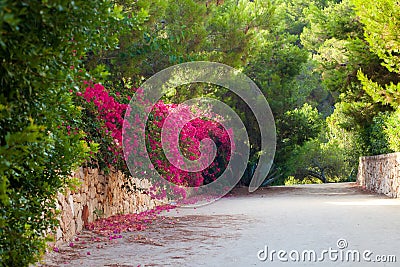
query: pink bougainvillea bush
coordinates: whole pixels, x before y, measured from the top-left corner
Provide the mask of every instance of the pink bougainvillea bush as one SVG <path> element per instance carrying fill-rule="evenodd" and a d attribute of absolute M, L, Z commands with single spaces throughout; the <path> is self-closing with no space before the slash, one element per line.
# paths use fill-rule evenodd
<path fill-rule="evenodd" d="M 175 194 L 179 194 L 185 197 L 185 192 L 180 186 L 198 187 L 202 185 L 210 183 L 219 177 L 226 168 L 230 160 L 232 143 L 230 139 L 231 132 L 226 131 L 220 122 L 208 119 L 214 115 L 203 116 L 206 112 L 194 109 L 185 105 L 167 104 L 159 100 L 154 106 L 145 125 L 138 115 L 132 116 L 133 121 L 129 121 L 131 128 L 140 128 L 146 126 L 145 140 L 146 144 L 146 150 L 153 166 L 164 179 L 176 185 L 173 189 Z M 122 145 L 122 135 L 125 112 L 135 112 L 128 109 L 130 96 L 123 97 L 118 93 L 111 94 L 102 84 L 85 83 L 85 91 L 77 95 L 83 99 L 87 113 L 93 120 L 94 129 L 90 129 L 97 140 L 104 141 L 100 146 L 99 160 L 104 161 L 105 165 L 109 167 L 117 165 L 120 169 L 124 160 Z M 194 172 L 183 170 L 176 164 L 172 164 L 164 153 L 162 142 L 162 129 L 167 118 L 171 113 L 176 121 L 184 120 L 188 121 L 182 128 L 165 137 L 163 142 L 171 145 L 173 154 L 178 154 L 179 150 L 185 158 L 192 161 L 197 160 L 203 155 L 214 155 L 208 150 L 200 152 L 201 140 L 212 139 L 216 146 L 216 157 L 210 160 L 206 158 L 210 163 L 207 168 Z M 140 160 L 142 151 L 137 147 L 141 144 L 137 142 L 134 131 L 125 152 L 132 156 L 134 164 L 144 170 L 140 175 L 144 177 L 148 166 L 143 166 Z M 168 196 L 162 184 L 153 184 L 150 194 L 156 198 L 164 198 Z M 132 94 L 140 102 L 141 89 L 133 89 Z M 188 120 L 191 116 L 195 119 Z"/>
<path fill-rule="evenodd" d="M 217 146 L 217 150 L 215 159 L 211 159 L 209 166 L 202 171 L 194 172 L 187 171 L 172 163 L 168 160 L 163 150 L 161 139 L 161 133 L 167 117 L 173 112 L 175 116 L 178 120 L 183 120 L 188 117 L 195 115 L 193 110 L 184 105 L 166 104 L 162 101 L 158 101 L 154 107 L 147 125 L 148 131 L 146 137 L 147 150 L 151 160 L 157 171 L 161 174 L 164 179 L 177 185 L 182 185 L 188 187 L 198 187 L 204 184 L 208 184 L 218 178 L 221 173 L 226 167 L 230 159 L 231 145 L 228 132 L 222 127 L 220 123 L 204 118 L 196 118 L 186 123 L 179 133 L 177 130 L 163 141 L 171 145 L 171 154 L 178 154 L 180 149 L 180 151 L 184 157 L 190 160 L 197 160 L 201 157 L 200 146 L 200 141 L 210 137 Z M 174 133 L 179 135 L 179 144 L 172 144 L 175 142 Z M 205 156 L 214 154 L 206 150 L 202 152 Z M 174 193 L 178 194 L 179 187 L 176 187 Z M 164 194 L 159 194 L 160 197 L 164 197 Z M 162 186 L 158 184 L 153 187 Z"/>
<path fill-rule="evenodd" d="M 109 163 L 114 164 L 122 154 L 122 127 L 124 118 L 124 114 L 127 108 L 127 104 L 120 103 L 111 95 L 107 92 L 103 85 L 99 84 L 95 84 L 93 85 L 87 84 L 86 90 L 83 94 L 84 99 L 89 103 L 93 104 L 95 108 L 95 114 L 96 118 L 100 123 L 100 128 L 95 130 L 100 131 L 103 136 L 111 138 L 111 144 L 107 148 L 115 157 Z"/>
<path fill-rule="evenodd" d="M 98 144 L 98 153 L 93 156 L 93 161 L 94 167 L 98 167 L 106 171 L 113 169 L 125 170 L 125 164 L 122 155 L 122 129 L 124 114 L 128 106 L 128 100 L 123 97 L 118 93 L 112 93 L 107 91 L 103 85 L 84 81 L 84 90 L 76 92 L 77 101 L 82 107 L 83 118 L 85 122 L 82 126 L 83 130 L 86 134 L 86 141 L 94 142 Z"/>

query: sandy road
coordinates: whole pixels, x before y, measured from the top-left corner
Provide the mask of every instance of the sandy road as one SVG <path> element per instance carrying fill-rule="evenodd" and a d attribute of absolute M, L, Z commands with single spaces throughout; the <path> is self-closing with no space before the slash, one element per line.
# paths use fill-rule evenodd
<path fill-rule="evenodd" d="M 125 233 L 122 238 L 111 242 L 88 242 L 80 248 L 71 249 L 66 246 L 61 248 L 61 253 L 51 253 L 47 257 L 45 266 L 111 266 L 115 267 L 142 266 L 364 266 L 400 266 L 400 200 L 387 198 L 364 192 L 351 183 L 341 184 L 307 185 L 284 187 L 272 187 L 250 194 L 244 189 L 236 189 L 234 193 L 212 204 L 194 209 L 182 208 L 165 213 L 165 219 L 157 221 L 144 231 Z M 89 240 L 94 236 L 89 232 L 82 232 L 79 240 Z M 377 261 L 397 261 L 382 263 Z"/>

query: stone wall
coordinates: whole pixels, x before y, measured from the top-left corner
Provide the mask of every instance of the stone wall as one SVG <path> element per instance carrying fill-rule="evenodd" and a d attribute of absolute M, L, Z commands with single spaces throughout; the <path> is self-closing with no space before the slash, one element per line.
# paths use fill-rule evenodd
<path fill-rule="evenodd" d="M 149 184 L 144 181 L 133 179 L 126 185 L 127 180 L 124 174 L 120 172 L 111 172 L 106 175 L 97 169 L 87 168 L 81 168 L 73 173 L 73 177 L 78 178 L 81 184 L 72 191 L 68 189 L 64 192 L 58 193 L 58 209 L 60 213 L 59 217 L 60 225 L 56 233 L 56 243 L 70 240 L 75 234 L 79 232 L 88 224 L 101 217 L 107 217 L 118 214 L 136 213 L 153 208 L 158 204 L 155 200 L 151 200 L 148 195 L 135 190 L 135 186 L 141 188 L 148 188 Z"/>
<path fill-rule="evenodd" d="M 360 158 L 359 165 L 357 181 L 360 185 L 369 190 L 395 198 L 400 198 L 400 153 L 391 153 L 391 154 L 363 157 Z"/>

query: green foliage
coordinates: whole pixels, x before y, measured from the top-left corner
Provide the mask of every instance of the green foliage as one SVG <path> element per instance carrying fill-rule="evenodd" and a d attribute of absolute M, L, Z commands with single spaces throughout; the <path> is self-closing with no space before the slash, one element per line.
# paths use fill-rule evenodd
<path fill-rule="evenodd" d="M 373 101 L 386 107 L 391 106 L 385 114 L 378 114 L 374 119 L 371 129 L 370 141 L 372 154 L 377 154 L 386 153 L 399 150 L 398 141 L 398 125 L 400 121 L 398 115 L 400 93 L 399 84 L 400 78 L 399 74 L 400 68 L 400 58 L 398 53 L 400 48 L 399 34 L 400 16 L 400 9 L 398 4 L 393 1 L 381 0 L 373 3 L 354 0 L 355 10 L 361 21 L 363 23 L 365 39 L 369 46 L 370 51 L 379 57 L 381 65 L 387 68 L 381 72 L 379 76 L 368 74 L 364 69 L 358 70 L 358 77 L 361 82 L 363 90 L 371 97 Z"/>
<path fill-rule="evenodd" d="M 400 152 L 400 109 L 397 109 L 396 111 L 391 114 L 390 115 L 385 121 L 385 125 L 384 132 L 387 138 L 388 146 L 389 149 L 396 152 Z"/>
<path fill-rule="evenodd" d="M 0 4 L 0 54 L 2 61 L 0 68 L 0 197 L 1 204 L 0 231 L 0 266 L 25 266 L 38 260 L 44 248 L 44 236 L 54 225 L 54 196 L 63 186 L 78 187 L 76 181 L 68 179 L 71 170 L 81 164 L 99 148 L 96 165 L 106 168 L 101 159 L 111 157 L 109 147 L 114 140 L 101 134 L 98 130 L 104 128 L 97 118 L 93 106 L 77 96 L 85 79 L 104 83 L 110 90 L 110 95 L 121 100 L 132 94 L 132 89 L 157 72 L 174 64 L 196 60 L 218 61 L 240 69 L 255 81 L 269 101 L 277 123 L 278 139 L 276 156 L 271 176 L 278 177 L 277 183 L 311 182 L 340 181 L 353 179 L 360 155 L 366 155 L 400 151 L 399 60 L 400 8 L 396 1 L 384 0 L 366 2 L 359 0 L 332 1 L 328 0 L 254 0 L 199 1 L 195 0 L 133 0 L 69 1 L 65 0 L 25 1 L 3 0 Z M 227 103 L 240 115 L 250 135 L 251 157 L 246 174 L 247 181 L 258 160 L 260 149 L 259 126 L 250 110 L 237 96 L 220 87 L 198 84 L 179 88 L 165 97 L 166 101 L 181 102 L 189 98 L 200 96 L 216 97 Z"/>
<path fill-rule="evenodd" d="M 264 52 L 261 53 L 250 62 L 246 69 L 246 74 L 255 81 L 266 96 L 268 101 L 275 116 L 279 116 L 286 111 L 298 106 L 299 97 L 307 97 L 312 89 L 306 88 L 310 90 L 303 92 L 304 96 L 299 94 L 302 93 L 293 89 L 296 82 L 295 78 L 302 70 L 302 65 L 307 61 L 308 57 L 307 53 L 294 44 L 288 39 L 283 38 L 278 41 L 271 44 L 265 48 Z"/>
<path fill-rule="evenodd" d="M 78 88 L 80 80 L 85 78 L 80 67 L 88 52 L 95 53 L 105 49 L 116 48 L 118 40 L 118 26 L 115 22 L 120 20 L 120 12 L 110 1 L 1 1 L 0 6 L 0 55 L 2 62 L 0 69 L 0 83 L 2 90 L 0 94 L 0 195 L 1 202 L 0 233 L 0 266 L 25 266 L 38 260 L 45 246 L 45 237 L 48 232 L 54 230 L 55 221 L 55 195 L 67 183 L 71 171 L 83 163 L 95 150 L 95 146 L 85 141 L 85 134 L 81 128 L 83 122 L 80 109 L 73 101 L 74 93 Z"/>
<path fill-rule="evenodd" d="M 385 132 L 386 124 L 386 122 L 388 118 L 388 114 L 386 113 L 381 113 L 379 114 L 373 118 L 373 121 L 369 129 L 370 129 L 369 138 L 369 144 L 370 146 L 369 151 L 374 155 L 384 154 L 394 152 L 389 148 L 388 137 Z"/>
<path fill-rule="evenodd" d="M 207 50 L 209 60 L 221 62 L 237 68 L 242 68 L 248 60 L 250 58 L 259 53 L 264 44 L 267 42 L 268 32 L 273 25 L 273 9 L 269 1 L 264 1 L 232 0 L 228 0 L 221 6 L 211 6 L 210 19 L 207 25 L 209 42 Z"/>
<path fill-rule="evenodd" d="M 354 0 L 355 9 L 360 19 L 364 26 L 365 35 L 365 39 L 369 46 L 370 51 L 378 56 L 382 65 L 387 68 L 387 72 L 377 77 L 370 75 L 363 70 L 358 72 L 358 77 L 362 83 L 364 89 L 372 98 L 375 102 L 379 102 L 385 105 L 390 105 L 398 109 L 400 102 L 400 89 L 399 85 L 400 59 L 399 53 L 400 49 L 400 42 L 398 37 L 400 33 L 399 27 L 400 25 L 400 8 L 398 4 L 393 1 L 387 0 L 381 0 L 376 3 Z"/>
<path fill-rule="evenodd" d="M 321 142 L 321 140 L 317 138 L 306 142 L 303 146 L 296 148 L 292 153 L 290 158 L 287 162 L 288 173 L 294 177 L 300 180 L 317 178 L 323 183 L 337 180 L 337 177 L 345 177 L 345 162 L 341 156 L 341 151 L 331 143 L 327 143 Z"/>
<path fill-rule="evenodd" d="M 293 176 L 289 176 L 289 177 L 285 179 L 284 184 L 286 186 L 302 184 L 322 184 L 322 181 L 316 178 L 311 176 L 312 177 L 307 177 L 299 179 L 300 178 L 296 178 Z"/>
<path fill-rule="evenodd" d="M 245 73 L 254 80 L 266 96 L 268 100 L 275 117 L 280 116 L 289 110 L 299 107 L 304 104 L 306 98 L 314 88 L 310 86 L 302 88 L 298 90 L 301 85 L 301 78 L 298 79 L 299 75 L 309 73 L 305 70 L 309 57 L 308 52 L 300 47 L 300 33 L 305 24 L 293 25 L 293 20 L 303 18 L 301 9 L 308 5 L 302 2 L 297 4 L 297 1 L 287 1 L 283 2 L 277 1 L 274 7 L 274 12 L 271 16 L 272 26 L 266 40 L 260 43 L 261 48 L 259 53 L 254 53 L 251 58 L 245 69 Z"/>
<path fill-rule="evenodd" d="M 322 119 L 316 108 L 312 108 L 309 104 L 304 104 L 301 108 L 297 108 L 293 110 L 287 111 L 284 115 L 279 124 L 281 126 L 279 130 L 279 135 L 283 143 L 287 146 L 293 146 L 297 145 L 300 146 L 306 141 L 314 138 L 319 135 L 323 125 Z"/>
<path fill-rule="evenodd" d="M 365 38 L 369 45 L 370 50 L 383 60 L 383 65 L 391 72 L 400 73 L 400 59 L 399 55 L 400 43 L 399 37 L 400 33 L 400 6 L 396 1 L 390 0 L 381 0 L 373 2 L 367 2 L 359 0 L 352 0 L 355 6 L 356 12 L 364 26 Z"/>
<path fill-rule="evenodd" d="M 280 171 L 283 175 L 278 183 L 282 182 L 287 176 L 293 174 L 292 167 L 288 162 L 293 156 L 294 151 L 303 148 L 304 144 L 318 137 L 323 129 L 324 122 L 321 116 L 318 112 L 317 109 L 312 107 L 308 104 L 304 104 L 301 108 L 297 108 L 286 112 L 277 122 L 277 150 L 275 158 L 275 162 Z M 295 165 L 296 161 L 293 162 Z"/>
<path fill-rule="evenodd" d="M 292 149 L 286 162 L 287 170 L 287 175 L 294 177 L 287 182 L 301 181 L 305 180 L 309 182 L 317 178 L 321 182 L 329 182 L 350 181 L 354 180 L 358 164 L 358 157 L 362 154 L 363 150 L 360 140 L 363 138 L 353 127 L 358 126 L 352 122 L 352 117 L 347 116 L 345 113 L 347 106 L 340 103 L 336 105 L 335 112 L 326 119 L 326 124 L 316 137 L 303 143 L 304 144 L 296 146 Z"/>
<path fill-rule="evenodd" d="M 398 54 L 399 44 L 398 39 L 399 7 L 395 2 L 386 0 L 370 2 L 355 0 L 345 0 L 337 3 L 333 2 L 324 7 L 311 6 L 305 10 L 309 23 L 301 35 L 302 44 L 311 52 L 318 65 L 316 69 L 320 72 L 323 84 L 333 95 L 336 101 L 334 113 L 327 120 L 328 130 L 326 135 L 321 142 L 336 147 L 340 153 L 336 156 L 343 161 L 344 165 L 336 170 L 344 178 L 356 168 L 359 156 L 386 153 L 396 150 L 394 144 L 399 141 L 396 136 L 397 132 L 398 119 L 392 112 L 398 108 L 399 91 L 398 86 Z"/>
<path fill-rule="evenodd" d="M 203 1 L 189 0 L 176 1 L 170 0 L 166 1 L 156 0 L 141 0 L 137 1 L 125 1 L 121 2 L 123 12 L 135 11 L 139 27 L 121 37 L 118 49 L 105 51 L 100 54 L 89 57 L 87 66 L 91 68 L 103 63 L 110 75 L 107 84 L 107 88 L 129 88 L 133 86 L 138 87 L 143 80 L 172 65 L 189 61 L 200 60 L 217 61 L 238 68 L 242 68 L 251 56 L 259 51 L 261 44 L 267 40 L 266 36 L 272 24 L 271 17 L 273 10 L 269 1 L 227 0 L 221 4 L 207 3 Z"/>
<path fill-rule="evenodd" d="M 389 111 L 384 113 L 380 113 L 373 118 L 373 122 L 369 128 L 369 146 L 370 144 L 369 150 L 372 155 L 385 154 L 387 153 L 398 152 L 400 151 L 400 111 L 399 109 L 393 112 Z"/>
<path fill-rule="evenodd" d="M 358 73 L 358 77 L 361 82 L 363 86 L 363 90 L 371 97 L 373 101 L 377 103 L 381 103 L 384 105 L 390 105 L 394 108 L 398 108 L 400 104 L 400 87 L 399 83 L 395 84 L 391 81 L 390 83 L 383 86 L 371 80 L 360 70 Z"/>
<path fill-rule="evenodd" d="M 277 179 L 284 176 L 285 162 L 288 154 L 291 149 L 291 144 L 281 142 L 288 137 L 284 136 L 290 129 L 296 129 L 297 125 L 289 126 L 291 122 L 296 121 L 296 118 L 288 118 L 290 111 L 301 109 L 305 103 L 312 103 L 313 107 L 319 106 L 324 100 L 328 98 L 325 89 L 320 86 L 320 80 L 317 73 L 313 72 L 309 54 L 302 46 L 300 42 L 300 34 L 307 23 L 303 12 L 311 3 L 304 1 L 291 0 L 293 1 L 273 1 L 274 12 L 271 17 L 274 24 L 269 33 L 267 41 L 262 43 L 262 48 L 259 53 L 253 55 L 244 70 L 246 74 L 254 80 L 263 92 L 267 99 L 274 115 L 276 121 L 278 142 L 275 163 L 271 172 L 272 179 Z M 258 130 L 250 130 L 250 135 L 258 135 Z M 302 133 L 296 133 L 293 138 L 304 138 L 296 135 Z M 255 121 L 248 116 L 245 121 Z M 254 146 L 257 151 L 257 142 Z M 315 134 L 311 131 L 311 135 Z"/>
<path fill-rule="evenodd" d="M 369 112 L 369 106 L 363 104 L 339 102 L 335 106 L 335 110 L 332 115 L 326 119 L 327 125 L 325 136 L 325 140 L 333 149 L 338 151 L 338 158 L 343 161 L 345 165 L 344 172 L 345 176 L 341 178 L 346 179 L 346 176 L 357 170 L 360 155 L 361 157 L 367 150 L 366 136 L 364 128 L 360 124 L 355 122 L 355 118 L 349 115 L 357 112 L 351 109 L 355 108 L 360 113 Z M 360 117 L 365 117 L 361 113 Z"/>
<path fill-rule="evenodd" d="M 321 73 L 324 85 L 332 92 L 345 92 L 350 88 L 358 93 L 360 89 L 351 85 L 358 78 L 354 75 L 360 66 L 370 65 L 377 58 L 369 53 L 365 53 L 368 49 L 367 45 L 362 41 L 363 35 L 363 31 L 362 26 L 358 20 L 351 4 L 348 0 L 337 3 L 332 3 L 324 8 L 320 8 L 314 5 L 310 6 L 305 12 L 310 24 L 306 27 L 301 35 L 302 44 L 313 53 L 313 57 L 319 64 L 318 69 Z"/>
<path fill-rule="evenodd" d="M 277 12 L 278 17 L 281 22 L 281 31 L 290 33 L 292 35 L 296 35 L 300 36 L 303 31 L 305 27 L 309 25 L 308 17 L 304 14 L 310 7 L 325 8 L 329 3 L 337 1 L 323 0 L 275 0 Z"/>

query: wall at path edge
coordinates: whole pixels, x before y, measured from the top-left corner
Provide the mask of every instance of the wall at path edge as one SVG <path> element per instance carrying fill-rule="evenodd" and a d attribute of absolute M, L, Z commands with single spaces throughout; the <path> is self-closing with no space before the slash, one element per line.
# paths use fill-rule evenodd
<path fill-rule="evenodd" d="M 360 157 L 359 162 L 358 174 L 357 181 L 358 184 L 367 189 L 380 194 L 384 194 L 395 199 L 400 197 L 400 152 L 395 153 L 373 156 Z"/>
<path fill-rule="evenodd" d="M 107 217 L 118 214 L 137 213 L 153 208 L 160 203 L 152 199 L 146 194 L 134 190 L 133 183 L 142 188 L 147 188 L 150 186 L 148 182 L 137 179 L 133 179 L 129 185 L 132 190 L 131 192 L 122 186 L 127 180 L 124 174 L 119 171 L 115 171 L 105 175 L 97 169 L 85 168 L 81 167 L 71 175 L 81 180 L 82 185 L 72 192 L 68 188 L 66 191 L 58 193 L 57 202 L 57 208 L 60 212 L 59 217 L 60 225 L 56 231 L 56 244 L 68 241 L 79 232 L 88 224 L 101 217 Z"/>

